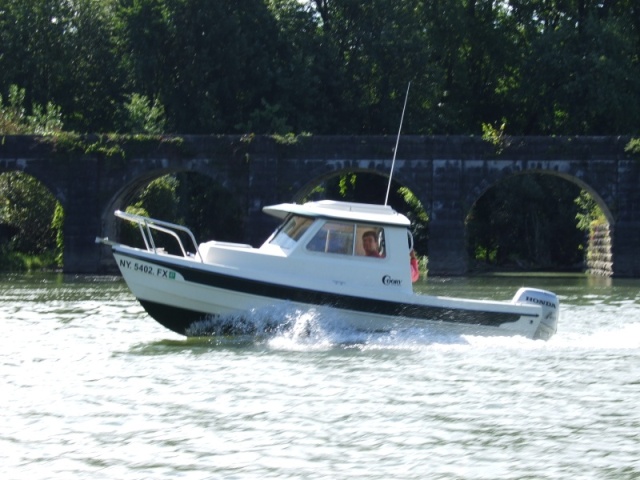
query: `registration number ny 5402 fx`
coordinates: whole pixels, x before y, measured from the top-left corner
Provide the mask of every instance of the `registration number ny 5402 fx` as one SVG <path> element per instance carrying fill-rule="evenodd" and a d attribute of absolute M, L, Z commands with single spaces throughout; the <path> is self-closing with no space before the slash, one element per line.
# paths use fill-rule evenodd
<path fill-rule="evenodd" d="M 141 262 L 133 261 L 124 259 L 120 259 L 119 264 L 120 268 L 128 269 L 145 274 L 170 279 L 176 279 L 176 272 L 165 268 Z"/>

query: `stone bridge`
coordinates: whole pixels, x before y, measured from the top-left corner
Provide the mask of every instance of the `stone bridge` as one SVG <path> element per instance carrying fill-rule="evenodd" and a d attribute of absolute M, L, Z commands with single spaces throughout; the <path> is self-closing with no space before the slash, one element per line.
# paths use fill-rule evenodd
<path fill-rule="evenodd" d="M 18 170 L 34 176 L 49 188 L 65 209 L 64 271 L 72 273 L 96 273 L 109 271 L 113 264 L 108 250 L 93 243 L 96 236 L 114 237 L 116 232 L 113 210 L 125 207 L 136 192 L 154 178 L 173 172 L 195 172 L 207 176 L 224 187 L 233 198 L 239 200 L 245 212 L 246 241 L 257 246 L 276 226 L 261 210 L 264 205 L 301 199 L 322 181 L 345 172 L 370 172 L 389 177 L 396 138 L 386 136 L 320 136 L 300 137 L 292 141 L 259 136 L 193 136 L 117 139 L 95 136 L 80 140 L 23 136 L 5 136 L 0 144 L 0 173 Z M 465 246 L 465 219 L 473 204 L 491 187 L 507 177 L 523 173 L 544 173 L 559 176 L 591 193 L 605 213 L 610 225 L 613 275 L 625 277 L 640 277 L 640 160 L 625 153 L 624 148 L 630 139 L 619 137 L 511 137 L 496 146 L 476 137 L 448 136 L 402 136 L 392 179 L 411 189 L 429 213 L 429 272 L 435 275 L 465 274 L 468 261 Z"/>

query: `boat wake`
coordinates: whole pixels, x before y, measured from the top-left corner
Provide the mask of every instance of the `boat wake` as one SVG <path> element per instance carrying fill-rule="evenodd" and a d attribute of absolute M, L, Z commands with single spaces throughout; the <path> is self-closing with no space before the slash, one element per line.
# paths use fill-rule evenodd
<path fill-rule="evenodd" d="M 468 339 L 462 335 L 450 333 L 443 333 L 430 328 L 411 328 L 377 332 L 364 332 L 347 327 L 339 312 L 329 308 L 320 307 L 305 309 L 292 306 L 273 306 L 260 309 L 253 309 L 240 315 L 220 316 L 211 318 L 192 324 L 186 334 L 191 337 L 237 338 L 260 343 L 267 343 L 271 348 L 291 350 L 322 350 L 336 347 L 379 348 L 387 349 L 400 348 L 405 349 L 434 344 L 454 344 L 469 345 Z"/>
<path fill-rule="evenodd" d="M 185 332 L 188 337 L 198 337 L 215 336 L 219 337 L 230 336 L 253 336 L 260 337 L 273 335 L 291 328 L 293 318 L 289 315 L 283 315 L 283 312 L 271 307 L 262 309 L 255 309 L 235 315 L 217 316 L 212 316 L 204 320 L 194 322 Z"/>
<path fill-rule="evenodd" d="M 582 349 L 595 351 L 598 350 L 635 350 L 640 349 L 640 322 L 634 321 L 629 321 L 625 323 L 621 321 L 612 325 L 604 326 L 601 325 L 594 328 L 585 327 L 581 329 L 570 331 L 565 333 L 560 331 L 555 339 L 553 337 L 549 343 L 550 348 Z"/>
<path fill-rule="evenodd" d="M 203 342 L 207 344 L 255 346 L 277 350 L 294 351 L 326 351 L 336 349 L 355 349 L 365 351 L 385 350 L 410 351 L 438 350 L 455 351 L 481 350 L 554 351 L 574 351 L 631 350 L 640 348 L 640 322 L 636 321 L 637 314 L 635 310 L 624 315 L 619 312 L 616 321 L 611 321 L 608 316 L 602 321 L 585 320 L 580 311 L 567 313 L 566 329 L 562 329 L 549 341 L 533 340 L 520 336 L 499 336 L 462 334 L 444 330 L 436 326 L 415 326 L 376 332 L 365 332 L 347 327 L 339 311 L 326 307 L 303 308 L 292 304 L 253 309 L 240 315 L 212 317 L 192 325 L 188 332 L 189 342 Z"/>
<path fill-rule="evenodd" d="M 286 306 L 271 306 L 259 309 L 253 309 L 238 315 L 219 316 L 193 323 L 186 333 L 191 337 L 227 337 L 232 336 L 253 337 L 257 340 L 284 341 L 309 345 L 330 345 L 347 341 L 356 341 L 361 340 L 362 334 L 354 331 L 349 331 L 343 327 L 338 314 L 328 309 L 303 309 Z M 357 340 L 352 335 L 359 335 Z"/>

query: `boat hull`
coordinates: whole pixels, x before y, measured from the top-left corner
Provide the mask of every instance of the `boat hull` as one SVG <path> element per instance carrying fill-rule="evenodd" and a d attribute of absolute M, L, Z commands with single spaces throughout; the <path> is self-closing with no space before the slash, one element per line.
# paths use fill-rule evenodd
<path fill-rule="evenodd" d="M 257 327 L 253 323 L 244 321 L 247 314 L 262 309 L 281 306 L 299 309 L 330 308 L 346 327 L 362 331 L 387 331 L 407 328 L 424 327 L 462 334 L 489 335 L 520 335 L 530 338 L 548 339 L 555 331 L 556 318 L 549 318 L 540 305 L 526 303 L 492 302 L 413 295 L 396 298 L 378 298 L 347 294 L 340 291 L 322 291 L 298 285 L 277 284 L 243 277 L 238 273 L 184 258 L 157 254 L 122 246 L 112 247 L 115 259 L 130 289 L 150 316 L 167 328 L 182 335 L 254 333 Z M 274 318 L 258 327 L 265 332 L 282 326 L 282 320 Z"/>

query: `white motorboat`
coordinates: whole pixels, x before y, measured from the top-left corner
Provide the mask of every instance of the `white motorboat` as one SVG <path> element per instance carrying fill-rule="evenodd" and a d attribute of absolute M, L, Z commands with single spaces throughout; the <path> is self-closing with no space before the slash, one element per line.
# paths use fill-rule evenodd
<path fill-rule="evenodd" d="M 535 288 L 520 288 L 511 301 L 491 301 L 424 295 L 413 291 L 410 261 L 412 242 L 409 219 L 388 206 L 332 201 L 319 201 L 300 204 L 287 203 L 265 207 L 264 212 L 282 219 L 282 225 L 257 249 L 249 245 L 212 241 L 198 244 L 190 230 L 175 224 L 118 211 L 114 215 L 139 225 L 145 248 L 136 248 L 104 239 L 96 241 L 110 245 L 117 264 L 128 286 L 149 315 L 169 329 L 182 335 L 227 334 L 225 319 L 241 319 L 256 311 L 282 305 L 302 309 L 331 309 L 345 327 L 367 332 L 387 331 L 414 328 L 431 328 L 435 331 L 477 335 L 519 335 L 533 339 L 549 339 L 556 331 L 560 304 L 555 294 Z M 172 235 L 179 253 L 170 253 L 155 245 L 159 234 Z M 281 319 L 273 318 L 271 327 L 278 328 Z"/>

